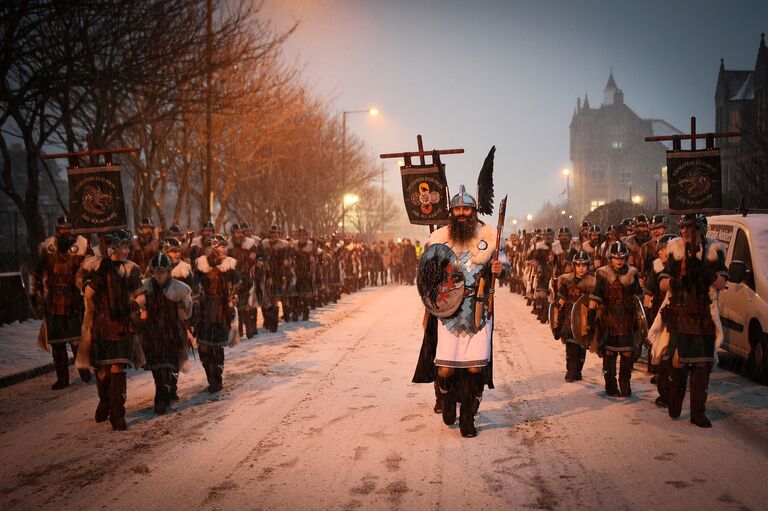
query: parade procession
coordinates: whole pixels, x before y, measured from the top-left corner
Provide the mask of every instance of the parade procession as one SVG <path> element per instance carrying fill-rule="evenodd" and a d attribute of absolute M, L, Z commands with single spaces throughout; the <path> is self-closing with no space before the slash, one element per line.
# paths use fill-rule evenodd
<path fill-rule="evenodd" d="M 758 510 L 768 508 L 768 94 L 768 3 L 740 0 L 725 10 L 690 0 L 668 3 L 662 11 L 641 3 L 591 2 L 276 0 L 75 0 L 0 1 L 0 466 L 0 509 L 155 510 L 519 510 Z"/>

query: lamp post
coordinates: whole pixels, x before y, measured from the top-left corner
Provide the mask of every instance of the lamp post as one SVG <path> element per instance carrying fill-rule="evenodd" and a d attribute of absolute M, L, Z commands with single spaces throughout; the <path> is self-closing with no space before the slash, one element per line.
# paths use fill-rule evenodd
<path fill-rule="evenodd" d="M 379 114 L 378 108 L 371 108 L 367 110 L 362 110 L 342 111 L 342 160 L 341 164 L 342 176 L 342 187 L 346 187 L 346 118 L 348 114 L 366 113 L 372 116 L 375 116 Z M 342 236 L 345 234 L 345 195 L 342 193 L 342 203 L 341 232 Z"/>

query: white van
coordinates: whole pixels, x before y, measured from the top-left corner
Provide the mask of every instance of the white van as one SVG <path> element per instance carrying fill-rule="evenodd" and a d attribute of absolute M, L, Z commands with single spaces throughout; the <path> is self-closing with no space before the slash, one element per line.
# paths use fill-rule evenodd
<path fill-rule="evenodd" d="M 720 292 L 718 299 L 721 319 L 724 332 L 724 340 L 720 348 L 748 360 L 749 375 L 761 382 L 768 382 L 768 308 L 768 218 L 768 214 L 749 214 L 745 216 L 740 215 L 714 215 L 708 218 L 708 235 L 728 245 L 726 264 L 729 270 L 729 281 L 726 289 Z"/>

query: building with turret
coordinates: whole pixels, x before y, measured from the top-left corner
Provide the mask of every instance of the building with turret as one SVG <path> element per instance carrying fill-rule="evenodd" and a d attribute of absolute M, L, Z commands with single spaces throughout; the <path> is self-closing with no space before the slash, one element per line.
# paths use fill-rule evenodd
<path fill-rule="evenodd" d="M 765 42 L 765 35 L 762 33 L 754 70 L 727 70 L 721 58 L 715 94 L 716 120 L 716 132 L 741 131 L 742 137 L 717 139 L 717 144 L 721 149 L 721 161 L 723 176 L 723 189 L 729 207 L 733 207 L 736 199 L 742 195 L 749 195 L 752 190 L 757 190 L 761 195 L 765 193 L 765 182 L 760 180 L 768 171 L 765 165 L 766 157 L 765 153 L 768 149 L 768 49 Z"/>
<path fill-rule="evenodd" d="M 573 192 L 570 199 L 570 208 L 574 213 L 574 218 L 580 219 L 599 206 L 617 199 L 627 200 L 634 199 L 638 211 L 652 214 L 657 210 L 666 209 L 666 145 L 659 143 L 646 143 L 643 137 L 678 131 L 661 119 L 643 119 L 625 104 L 623 91 L 618 87 L 611 70 L 603 94 L 602 104 L 593 109 L 586 94 L 583 101 L 579 97 L 570 125 L 570 157 L 573 168 Z"/>

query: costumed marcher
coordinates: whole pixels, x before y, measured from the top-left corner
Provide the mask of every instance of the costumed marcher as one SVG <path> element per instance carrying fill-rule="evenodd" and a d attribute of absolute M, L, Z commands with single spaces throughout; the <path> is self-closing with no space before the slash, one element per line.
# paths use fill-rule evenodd
<path fill-rule="evenodd" d="M 419 291 L 426 306 L 428 301 L 437 307 L 427 306 L 428 316 L 418 364 L 413 379 L 414 383 L 429 383 L 435 381 L 436 400 L 435 411 L 441 411 L 444 423 L 451 426 L 456 420 L 456 402 L 461 401 L 459 425 L 463 437 L 474 437 L 477 433 L 474 421 L 485 384 L 492 388 L 492 339 L 493 319 L 488 317 L 491 279 L 504 276 L 510 269 L 503 250 L 495 260 L 496 230 L 478 219 L 478 214 L 491 214 L 493 210 L 493 183 L 492 178 L 494 147 L 484 162 L 478 182 L 478 200 L 468 194 L 463 185 L 450 202 L 449 225 L 433 232 L 425 244 L 425 252 L 421 260 L 419 279 Z M 450 272 L 462 271 L 463 285 L 454 298 L 455 311 L 440 310 L 442 298 L 437 300 L 439 287 L 445 286 L 447 260 L 441 259 L 447 255 L 457 266 L 451 266 Z M 447 285 L 453 287 L 452 279 Z"/>
<path fill-rule="evenodd" d="M 588 240 L 582 243 L 581 249 L 589 254 L 592 259 L 595 268 L 599 268 L 605 264 L 605 261 L 601 260 L 599 249 L 601 243 L 602 231 L 598 225 L 590 225 L 588 232 Z"/>
<path fill-rule="evenodd" d="M 69 358 L 66 344 L 70 345 L 73 355 L 76 359 L 81 333 L 81 327 L 83 312 L 83 300 L 76 282 L 77 273 L 82 263 L 88 255 L 89 249 L 87 240 L 82 236 L 72 234 L 73 224 L 68 216 L 62 216 L 56 222 L 56 234 L 41 243 L 36 270 L 31 275 L 29 288 L 30 298 L 36 305 L 36 309 L 42 313 L 43 318 L 38 343 L 44 349 L 51 352 L 57 378 L 51 389 L 56 390 L 66 388 L 69 384 Z M 81 380 L 88 383 L 91 379 L 91 374 L 87 367 L 79 370 Z"/>
<path fill-rule="evenodd" d="M 143 281 L 141 294 L 135 297 L 140 309 L 140 329 L 143 349 L 146 359 L 144 369 L 152 372 L 155 385 L 154 410 L 158 414 L 164 414 L 170 405 L 174 385 L 173 374 L 188 367 L 187 345 L 194 346 L 194 339 L 190 330 L 189 320 L 192 310 L 192 292 L 190 287 L 172 277 L 173 263 L 166 254 L 159 252 L 150 260 L 149 269 L 150 277 Z"/>
<path fill-rule="evenodd" d="M 314 243 L 310 239 L 307 231 L 304 227 L 300 227 L 297 231 L 297 235 L 298 239 L 293 241 L 293 251 L 295 255 L 295 266 L 296 282 L 294 296 L 294 302 L 292 309 L 294 316 L 292 319 L 297 320 L 300 313 L 302 321 L 308 321 L 311 302 L 313 296 L 314 290 L 313 276 L 316 264 Z"/>
<path fill-rule="evenodd" d="M 534 276 L 534 281 L 533 312 L 541 323 L 546 323 L 548 319 L 548 306 L 550 294 L 550 284 L 552 280 L 552 272 L 554 265 L 554 256 L 552 250 L 552 229 L 548 228 L 542 232 L 542 238 L 535 245 L 529 256 L 535 265 Z"/>
<path fill-rule="evenodd" d="M 183 259 L 183 247 L 177 238 L 168 238 L 164 240 L 162 245 L 163 251 L 170 259 L 172 264 L 171 276 L 172 278 L 185 284 L 191 288 L 192 311 L 188 318 L 191 330 L 196 333 L 197 329 L 195 321 L 199 318 L 200 308 L 199 300 L 200 298 L 200 288 L 191 265 Z M 178 401 L 177 389 L 179 374 L 178 370 L 171 371 L 171 382 L 170 397 L 171 401 Z"/>
<path fill-rule="evenodd" d="M 227 256 L 227 242 L 226 237 L 217 234 L 207 237 L 205 242 L 206 252 L 195 260 L 195 273 L 202 290 L 200 304 L 200 317 L 197 323 L 198 331 L 196 332 L 200 359 L 205 371 L 208 383 L 208 392 L 213 393 L 219 392 L 223 388 L 224 348 L 234 346 L 239 343 L 237 304 L 237 295 L 240 278 L 236 259 Z"/>
<path fill-rule="evenodd" d="M 641 247 L 652 239 L 647 216 L 644 214 L 639 214 L 634 218 L 633 227 L 633 231 L 631 235 L 626 238 L 625 243 L 629 251 L 628 264 L 638 269 L 641 285 L 644 277 L 643 271 L 644 267 L 641 255 Z"/>
<path fill-rule="evenodd" d="M 95 414 L 96 423 L 109 420 L 114 430 L 125 430 L 126 370 L 129 365 L 143 367 L 143 355 L 139 342 L 135 338 L 136 324 L 139 320 L 139 308 L 135 299 L 142 290 L 142 277 L 138 266 L 129 259 L 132 237 L 128 231 L 122 229 L 106 233 L 107 258 L 95 257 L 85 260 L 78 277 L 85 300 L 85 312 L 82 331 L 82 339 L 76 363 L 78 368 L 97 367 L 97 388 L 99 401 Z"/>
<path fill-rule="evenodd" d="M 228 249 L 228 255 L 237 261 L 237 267 L 241 278 L 241 282 L 238 291 L 238 315 L 239 321 L 238 334 L 242 335 L 244 330 L 245 337 L 249 339 L 258 335 L 257 322 L 258 307 L 256 286 L 257 260 L 261 241 L 246 236 L 241 224 L 235 222 L 231 227 L 231 237 Z"/>
<path fill-rule="evenodd" d="M 191 264 L 190 244 L 191 240 L 191 232 L 187 236 L 178 224 L 174 224 L 169 227 L 164 242 L 171 238 L 175 239 L 179 242 L 180 254 L 181 259 L 186 262 Z"/>
<path fill-rule="evenodd" d="M 666 220 L 666 215 L 658 214 L 652 217 L 649 223 L 651 238 L 641 246 L 640 250 L 638 270 L 642 279 L 646 278 L 652 271 L 654 260 L 658 257 L 657 248 L 657 243 L 661 237 L 665 234 L 667 229 Z"/>
<path fill-rule="evenodd" d="M 591 264 L 591 257 L 584 251 L 578 251 L 571 260 L 573 272 L 562 274 L 557 280 L 557 289 L 555 322 L 552 327 L 555 338 L 561 340 L 565 346 L 566 356 L 566 369 L 565 380 L 569 382 L 582 380 L 582 371 L 586 356 L 587 347 L 575 340 L 571 329 L 571 313 L 573 306 L 580 297 L 584 295 L 589 296 L 594 289 L 596 280 L 594 276 L 588 274 Z"/>
<path fill-rule="evenodd" d="M 637 298 L 642 292 L 639 282 L 637 269 L 627 264 L 628 252 L 626 245 L 622 242 L 615 242 L 608 250 L 609 263 L 595 271 L 595 287 L 590 296 L 588 317 L 587 337 L 591 337 L 596 329 L 600 336 L 598 354 L 602 356 L 606 393 L 612 397 L 631 397 L 631 374 L 635 352 L 639 347 L 637 342 L 635 317 L 639 303 Z M 618 388 L 616 381 L 616 357 L 620 357 L 619 382 Z M 599 326 L 597 322 L 598 306 L 603 313 Z"/>
<path fill-rule="evenodd" d="M 159 251 L 159 242 L 154 233 L 155 226 L 151 218 L 143 218 L 139 226 L 139 231 L 132 241 L 130 258 L 139 268 L 143 275 L 147 273 L 147 271 L 150 259 Z"/>
<path fill-rule="evenodd" d="M 552 246 L 552 250 L 554 257 L 554 269 L 553 278 L 558 278 L 559 276 L 573 271 L 571 264 L 573 257 L 578 251 L 571 247 L 571 237 L 569 228 L 564 226 L 558 229 L 557 239 Z"/>
<path fill-rule="evenodd" d="M 279 319 L 279 302 L 283 300 L 284 316 L 287 310 L 285 299 L 289 284 L 289 269 L 290 261 L 288 252 L 290 248 L 288 241 L 280 238 L 280 228 L 276 225 L 271 225 L 268 237 L 261 241 L 265 259 L 265 274 L 264 293 L 261 306 L 264 319 L 264 328 L 271 332 L 277 332 Z"/>
<path fill-rule="evenodd" d="M 192 238 L 190 245 L 190 262 L 192 263 L 205 253 L 205 240 L 214 235 L 215 231 L 215 226 L 211 221 L 207 221 L 202 224 L 199 235 Z"/>
<path fill-rule="evenodd" d="M 668 252 L 667 248 L 668 242 L 678 237 L 673 234 L 664 234 L 657 240 L 652 240 L 654 244 L 654 250 L 658 255 L 647 272 L 643 287 L 644 291 L 643 304 L 649 323 L 653 324 L 666 294 L 662 292 L 659 283 L 661 275 L 664 271 L 668 258 Z M 656 384 L 659 395 L 655 401 L 656 405 L 662 407 L 667 407 L 667 391 L 669 375 L 669 354 L 664 354 L 658 362 L 654 363 L 651 353 L 649 353 L 648 358 L 649 372 L 656 375 L 650 382 Z"/>
<path fill-rule="evenodd" d="M 723 244 L 707 236 L 707 218 L 701 214 L 686 214 L 679 220 L 680 237 L 669 241 L 667 246 L 668 256 L 664 271 L 660 274 L 660 288 L 667 294 L 650 332 L 655 363 L 666 352 L 671 358 L 671 362 L 667 393 L 668 413 L 673 419 L 680 416 L 685 393 L 684 388 L 688 372 L 690 372 L 690 421 L 697 426 L 707 428 L 712 425 L 705 413 L 705 408 L 710 374 L 715 360 L 715 348 L 724 337 L 718 309 L 717 293 L 726 287 L 728 273 L 725 264 L 726 250 Z"/>

